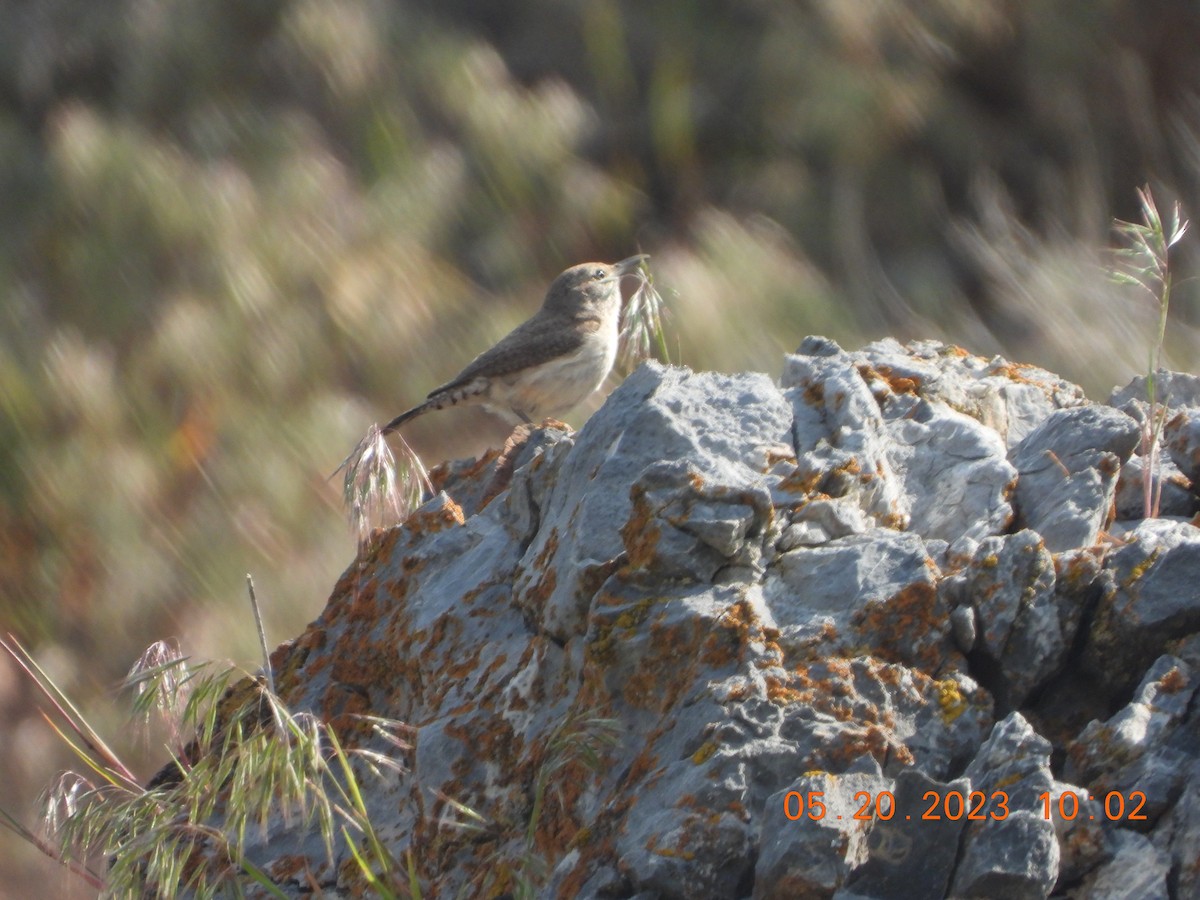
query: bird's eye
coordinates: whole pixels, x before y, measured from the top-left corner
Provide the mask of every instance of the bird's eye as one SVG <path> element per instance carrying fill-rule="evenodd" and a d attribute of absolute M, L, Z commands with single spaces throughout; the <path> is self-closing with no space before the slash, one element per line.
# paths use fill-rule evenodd
<path fill-rule="evenodd" d="M 593 271 L 592 276 L 594 280 L 599 280 L 605 278 L 605 273 L 603 269 L 598 268 Z"/>

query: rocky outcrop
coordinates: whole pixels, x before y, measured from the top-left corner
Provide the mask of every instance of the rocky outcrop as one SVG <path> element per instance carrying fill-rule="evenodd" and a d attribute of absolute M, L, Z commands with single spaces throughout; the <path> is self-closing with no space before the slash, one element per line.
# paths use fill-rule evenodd
<path fill-rule="evenodd" d="M 371 817 L 398 859 L 408 850 L 426 896 L 502 896 L 523 879 L 547 897 L 1190 897 L 1200 892 L 1200 716 L 1194 696 L 1200 656 L 1200 531 L 1188 520 L 1197 512 L 1196 392 L 1177 375 L 1168 440 L 1172 516 L 1139 522 L 1141 486 L 1137 389 L 1100 406 L 1051 373 L 933 343 L 880 342 L 853 354 L 813 337 L 786 359 L 779 384 L 762 374 L 725 375 L 646 365 L 629 377 L 578 434 L 542 428 L 501 465 L 494 456 L 440 470 L 438 494 L 344 573 L 320 618 L 275 657 L 284 699 L 354 733 L 354 713 L 400 718 L 413 728 L 405 774 L 372 786 Z M 282 820 L 250 855 L 291 895 L 362 890 L 344 845 L 331 861 L 303 830 Z M 448 824 L 461 803 L 487 824 L 469 831 Z"/>

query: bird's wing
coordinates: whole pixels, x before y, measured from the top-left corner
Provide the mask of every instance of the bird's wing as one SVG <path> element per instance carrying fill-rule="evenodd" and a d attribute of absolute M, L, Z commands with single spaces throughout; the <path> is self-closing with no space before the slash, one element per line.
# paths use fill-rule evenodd
<path fill-rule="evenodd" d="M 453 379 L 430 392 L 429 398 L 463 385 L 480 376 L 500 377 L 548 362 L 559 357 L 570 355 L 583 344 L 587 331 L 580 331 L 576 323 L 555 319 L 539 321 L 535 319 L 526 322 L 516 328 L 494 346 L 477 357 Z"/>

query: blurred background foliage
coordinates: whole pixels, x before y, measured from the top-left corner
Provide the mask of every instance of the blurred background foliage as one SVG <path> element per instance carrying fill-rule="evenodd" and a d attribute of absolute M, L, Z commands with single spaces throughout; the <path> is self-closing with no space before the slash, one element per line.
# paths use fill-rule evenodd
<path fill-rule="evenodd" d="M 782 355 L 809 333 L 827 333 L 850 347 L 883 336 L 941 338 L 1060 371 L 1098 396 L 1144 367 L 1157 313 L 1149 300 L 1112 288 L 1103 273 L 1112 217 L 1135 218 L 1138 184 L 1200 215 L 1200 12 L 1192 0 L 548 0 L 10 0 L 0 8 L 0 616 L 110 735 L 126 732 L 111 689 L 145 644 L 178 635 L 187 653 L 254 664 L 257 652 L 242 578 L 254 573 L 274 640 L 294 635 L 314 616 L 354 549 L 329 472 L 367 428 L 412 404 L 535 309 L 550 277 L 574 262 L 647 252 L 669 305 L 677 358 L 696 368 L 779 370 Z M 0 804 L 33 820 L 32 797 L 63 760 L 7 659 L 0 667 Z M 506 429 L 479 412 L 453 411 L 415 422 L 407 436 L 429 463 L 499 444 Z M 1166 355 L 1173 367 L 1196 368 L 1197 290 L 1185 281 L 1177 291 Z M 27 849 L 0 844 L 0 880 L 14 898 L 39 864 Z M 1177 280 L 1195 270 L 1192 237 L 1177 257 Z M 151 773 L 164 752 L 127 742 Z"/>

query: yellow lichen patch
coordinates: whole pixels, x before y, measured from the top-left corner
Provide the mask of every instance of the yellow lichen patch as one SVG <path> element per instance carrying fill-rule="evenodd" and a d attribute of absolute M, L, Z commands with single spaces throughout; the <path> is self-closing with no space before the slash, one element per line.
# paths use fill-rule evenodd
<path fill-rule="evenodd" d="M 593 830 L 588 826 L 584 826 L 577 829 L 567 846 L 567 850 L 575 849 L 589 843 L 593 835 Z"/>
<path fill-rule="evenodd" d="M 1014 772 L 1009 775 L 997 780 L 994 786 L 994 790 L 1002 790 L 1011 786 L 1019 782 L 1024 779 L 1025 774 L 1020 772 Z"/>
<path fill-rule="evenodd" d="M 1126 588 L 1131 585 L 1141 578 L 1154 564 L 1157 560 L 1160 554 L 1160 549 L 1156 548 L 1148 555 L 1146 559 L 1131 569 L 1130 574 L 1123 584 Z"/>
<path fill-rule="evenodd" d="M 1072 555 L 1066 559 L 1066 566 L 1061 565 L 1066 555 L 1061 555 L 1055 558 L 1055 569 L 1057 581 L 1064 582 L 1074 589 L 1092 581 L 1096 574 L 1096 569 L 1093 556 L 1081 553 Z"/>
<path fill-rule="evenodd" d="M 610 624 L 598 626 L 595 630 L 595 637 L 586 645 L 586 651 L 589 658 L 599 666 L 604 666 L 612 661 L 615 644 L 615 638 L 612 632 L 614 627 Z"/>
<path fill-rule="evenodd" d="M 948 724 L 959 718 L 969 705 L 968 701 L 962 694 L 959 684 L 952 679 L 944 679 L 936 683 L 937 699 L 943 721 Z"/>
<path fill-rule="evenodd" d="M 647 619 L 650 610 L 660 598 L 648 597 L 637 602 L 620 614 L 615 621 L 615 626 L 627 630 L 635 628 L 641 624 Z"/>
<path fill-rule="evenodd" d="M 709 740 L 703 743 L 690 757 L 694 765 L 701 765 L 708 761 L 717 750 L 718 746 L 715 741 Z"/>
<path fill-rule="evenodd" d="M 595 617 L 593 627 L 595 636 L 586 647 L 592 659 L 601 664 L 611 661 L 613 647 L 621 635 L 613 633 L 617 628 L 627 633 L 638 627 L 648 618 L 650 609 L 657 603 L 661 603 L 663 598 L 647 597 L 637 602 L 612 619 L 605 615 Z M 598 609 L 626 604 L 628 600 L 624 597 L 610 593 L 601 593 L 596 596 L 593 606 Z M 661 646 L 668 648 L 674 645 L 667 634 Z"/>

